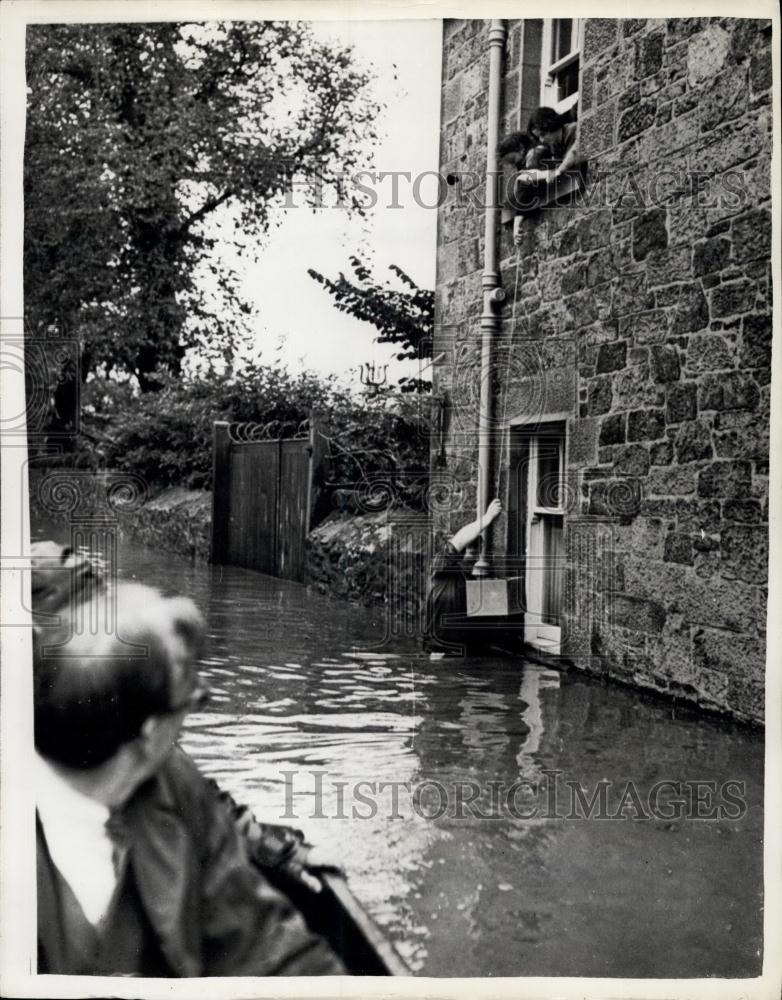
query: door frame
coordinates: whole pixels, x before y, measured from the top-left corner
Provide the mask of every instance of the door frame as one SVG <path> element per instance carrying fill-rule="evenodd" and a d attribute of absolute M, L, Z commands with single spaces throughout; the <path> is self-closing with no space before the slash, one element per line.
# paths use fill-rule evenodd
<path fill-rule="evenodd" d="M 545 572 L 564 573 L 564 556 L 552 567 L 551 560 L 541 550 L 543 542 L 542 528 L 548 519 L 561 518 L 563 533 L 565 513 L 564 503 L 568 450 L 567 422 L 570 414 L 562 413 L 549 415 L 533 423 L 522 417 L 510 420 L 504 432 L 509 435 L 508 502 L 508 557 L 520 568 L 520 576 L 515 577 L 515 605 L 524 614 L 524 640 L 528 643 L 554 655 L 559 655 L 561 644 L 561 625 L 544 620 L 543 603 Z M 547 440 L 560 442 L 559 455 L 557 507 L 537 504 L 540 443 Z"/>

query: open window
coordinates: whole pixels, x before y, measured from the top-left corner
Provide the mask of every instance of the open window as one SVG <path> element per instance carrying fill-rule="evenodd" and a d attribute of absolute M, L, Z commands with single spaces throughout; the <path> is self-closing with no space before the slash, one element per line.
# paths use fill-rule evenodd
<path fill-rule="evenodd" d="M 579 19 L 544 19 L 542 35 L 541 79 L 540 104 L 554 108 L 559 114 L 568 114 L 572 121 L 577 119 L 579 95 L 579 73 L 583 31 L 583 21 Z"/>
<path fill-rule="evenodd" d="M 519 131 L 526 131 L 530 116 L 538 106 L 549 107 L 561 114 L 569 124 L 578 119 L 580 92 L 580 68 L 584 21 L 580 19 L 555 19 L 537 19 L 524 22 L 519 69 Z M 586 173 L 586 162 L 580 163 L 547 183 L 524 186 L 519 190 L 515 185 L 515 173 L 505 170 L 505 200 L 502 217 L 503 224 L 515 219 L 515 226 L 521 225 L 521 218 L 548 205 L 570 203 L 583 189 Z"/>

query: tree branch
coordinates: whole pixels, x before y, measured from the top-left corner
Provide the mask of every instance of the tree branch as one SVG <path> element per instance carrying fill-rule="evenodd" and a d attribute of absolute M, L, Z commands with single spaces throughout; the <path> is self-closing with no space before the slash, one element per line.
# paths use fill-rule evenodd
<path fill-rule="evenodd" d="M 179 228 L 179 233 L 183 235 L 190 230 L 192 226 L 218 207 L 230 197 L 232 196 L 232 191 L 228 188 L 220 195 L 207 200 L 203 205 L 186 219 Z"/>

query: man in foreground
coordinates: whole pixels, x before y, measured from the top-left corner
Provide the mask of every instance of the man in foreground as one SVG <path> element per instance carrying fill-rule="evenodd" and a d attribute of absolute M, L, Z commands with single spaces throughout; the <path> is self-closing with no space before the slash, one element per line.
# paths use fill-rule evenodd
<path fill-rule="evenodd" d="M 94 591 L 57 625 L 34 632 L 39 973 L 162 976 L 252 976 L 341 974 L 344 967 L 323 941 L 308 931 L 301 917 L 249 861 L 229 813 L 193 762 L 175 746 L 186 713 L 203 702 L 205 694 L 194 666 L 203 635 L 203 623 L 193 603 L 184 598 L 165 598 L 152 588 L 120 583 L 112 592 Z"/>

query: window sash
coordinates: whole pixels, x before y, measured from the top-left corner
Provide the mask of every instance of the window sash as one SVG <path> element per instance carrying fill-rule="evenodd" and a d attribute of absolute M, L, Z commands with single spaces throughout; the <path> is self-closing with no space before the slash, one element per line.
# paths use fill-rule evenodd
<path fill-rule="evenodd" d="M 564 488 L 564 457 L 565 445 L 564 436 L 537 435 L 530 440 L 529 464 L 529 481 L 528 494 L 529 512 L 531 517 L 539 517 L 543 515 L 552 515 L 561 516 L 565 514 L 565 510 L 561 503 L 555 507 L 545 506 L 538 504 L 538 499 L 541 445 L 544 445 L 547 451 L 557 450 L 557 495 L 561 502 L 563 498 Z"/>
<path fill-rule="evenodd" d="M 549 65 L 548 70 L 548 75 L 553 76 L 557 75 L 563 70 L 575 62 L 577 62 L 580 56 L 580 50 L 575 50 L 560 59 L 556 62 Z"/>
<path fill-rule="evenodd" d="M 583 31 L 583 19 L 572 19 L 571 40 L 571 51 L 554 61 L 552 59 L 557 19 L 544 19 L 542 36 L 541 81 L 541 104 L 550 106 L 560 114 L 564 114 L 579 101 L 579 89 L 562 99 L 557 101 L 559 75 L 580 60 Z"/>
<path fill-rule="evenodd" d="M 561 504 L 564 499 L 566 432 L 564 427 L 560 430 L 555 424 L 540 429 L 529 437 L 527 477 L 527 498 L 525 556 L 525 587 L 526 599 L 525 622 L 525 640 L 536 642 L 544 639 L 553 651 L 557 651 L 561 637 L 560 622 L 563 586 L 563 575 L 566 558 L 564 539 L 564 523 L 565 511 L 563 507 L 545 507 L 538 504 L 542 456 L 550 460 L 556 455 L 556 461 L 544 462 L 557 479 L 557 498 Z"/>

